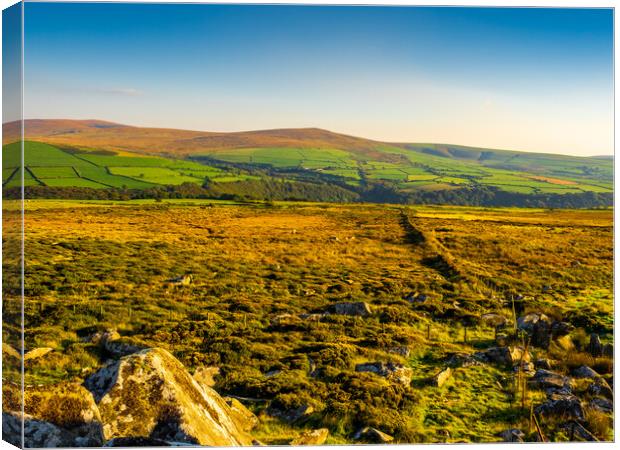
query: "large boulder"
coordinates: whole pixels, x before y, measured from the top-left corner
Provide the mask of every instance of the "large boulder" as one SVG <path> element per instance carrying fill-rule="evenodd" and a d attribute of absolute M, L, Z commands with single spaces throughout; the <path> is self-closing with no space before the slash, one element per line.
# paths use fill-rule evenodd
<path fill-rule="evenodd" d="M 356 364 L 355 372 L 371 372 L 388 379 L 388 380 L 408 386 L 411 382 L 413 374 L 412 369 L 399 364 L 379 362 L 371 362 L 367 363 Z"/>
<path fill-rule="evenodd" d="M 228 406 L 230 407 L 233 418 L 239 425 L 244 431 L 249 431 L 258 425 L 259 421 L 256 415 L 246 408 L 240 401 L 235 398 L 229 397 L 225 397 L 225 400 Z"/>
<path fill-rule="evenodd" d="M 25 435 L 25 447 L 58 446 L 79 447 L 103 445 L 103 438 L 101 418 L 97 407 L 91 393 L 82 386 L 74 383 L 67 383 L 54 385 L 27 386 L 24 391 L 24 409 L 25 427 L 28 431 Z M 7 416 L 2 418 L 7 424 L 7 430 L 12 430 L 15 417 L 19 417 L 21 408 L 21 399 L 10 390 L 4 389 L 4 407 L 7 411 Z"/>
<path fill-rule="evenodd" d="M 588 366 L 584 365 L 574 370 L 573 369 L 572 375 L 576 378 L 588 378 L 595 379 L 601 376 L 594 370 Z"/>
<path fill-rule="evenodd" d="M 91 390 L 98 404 L 103 424 L 103 431 L 106 439 L 136 437 L 148 437 L 164 441 L 213 446 L 228 446 L 251 445 L 251 438 L 234 418 L 234 413 L 224 399 L 213 390 L 196 382 L 181 363 L 165 350 L 154 347 L 126 356 L 101 369 L 86 380 L 86 386 Z"/>

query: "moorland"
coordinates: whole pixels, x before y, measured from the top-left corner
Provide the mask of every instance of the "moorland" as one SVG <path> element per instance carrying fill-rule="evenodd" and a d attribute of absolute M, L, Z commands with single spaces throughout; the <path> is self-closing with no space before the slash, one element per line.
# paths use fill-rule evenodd
<path fill-rule="evenodd" d="M 63 428 L 84 420 L 49 392 L 64 384 L 93 386 L 87 382 L 119 358 L 131 358 L 133 352 L 154 347 L 170 352 L 195 379 L 253 418 L 248 430 L 255 442 L 270 444 L 304 443 L 312 429 L 322 437 L 313 443 L 613 440 L 613 210 L 511 208 L 194 199 L 90 200 L 27 199 L 25 203 L 26 256 L 24 293 L 26 412 Z M 95 394 L 102 420 L 105 438 L 169 436 L 178 416 L 157 407 L 160 397 L 143 393 L 144 385 L 135 385 L 117 413 L 143 410 L 160 418 L 149 430 L 121 431 L 117 422 L 109 422 L 110 407 Z M 18 379 L 19 326 L 21 314 L 19 283 L 10 282 L 19 258 L 4 258 L 4 380 Z M 5 230 L 20 222 L 19 202 L 4 201 Z M 56 161 L 76 156 L 96 162 L 98 157 L 129 158 L 125 156 L 63 152 Z M 124 359 L 127 365 L 117 376 L 138 377 L 133 371 L 147 363 Z M 4 410 L 15 408 L 20 400 L 4 384 Z M 170 169 L 191 177 L 193 163 L 175 161 Z M 19 233 L 5 235 L 5 249 L 18 248 Z M 176 433 L 173 440 L 205 442 Z M 41 171 L 32 164 L 28 166 L 40 182 Z M 139 182 L 156 182 L 146 172 Z M 477 163 L 481 171 L 498 170 Z M 76 175 L 84 167 L 75 162 Z M 52 174 L 50 163 L 42 172 Z"/>

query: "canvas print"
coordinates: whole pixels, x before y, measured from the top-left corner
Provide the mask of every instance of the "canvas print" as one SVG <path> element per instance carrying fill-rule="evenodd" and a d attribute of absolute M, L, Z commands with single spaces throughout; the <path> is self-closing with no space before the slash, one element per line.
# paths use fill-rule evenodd
<path fill-rule="evenodd" d="M 542 8 L 37 2 L 21 2 L 3 11 L 3 235 L 2 438 L 18 447 L 219 446 L 614 441 L 613 316 L 613 10 L 609 8 Z"/>

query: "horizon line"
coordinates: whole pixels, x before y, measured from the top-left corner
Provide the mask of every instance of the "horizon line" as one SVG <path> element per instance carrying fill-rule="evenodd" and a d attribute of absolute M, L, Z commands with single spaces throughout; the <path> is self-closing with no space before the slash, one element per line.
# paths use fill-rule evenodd
<path fill-rule="evenodd" d="M 499 151 L 525 153 L 558 156 L 564 156 L 580 158 L 591 158 L 610 157 L 615 158 L 615 150 L 610 154 L 603 153 L 595 155 L 578 155 L 562 153 L 557 153 L 541 151 L 519 150 L 511 148 L 500 148 L 472 145 L 459 143 L 437 142 L 405 141 L 378 140 L 376 139 L 339 132 L 317 126 L 297 127 L 283 127 L 251 129 L 228 131 L 201 130 L 185 128 L 179 128 L 160 126 L 144 126 L 127 124 L 107 119 L 90 118 L 84 119 L 56 118 L 26 118 L 28 119 L 15 120 L 2 123 L 2 128 L 3 126 L 19 122 L 36 121 L 61 121 L 84 122 L 103 122 L 130 128 L 140 128 L 185 131 L 200 133 L 223 134 L 251 133 L 256 132 L 287 130 L 319 130 L 334 134 L 370 141 L 382 144 L 401 145 L 440 145 L 469 148 L 473 149 Z"/>

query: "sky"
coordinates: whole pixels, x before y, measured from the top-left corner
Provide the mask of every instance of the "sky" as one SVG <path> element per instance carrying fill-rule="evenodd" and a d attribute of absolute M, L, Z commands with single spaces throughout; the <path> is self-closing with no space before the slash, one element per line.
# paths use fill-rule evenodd
<path fill-rule="evenodd" d="M 390 142 L 431 142 L 580 155 L 613 154 L 613 11 L 606 9 L 277 6 L 158 4 L 67 4 L 37 2 L 25 4 L 24 114 L 26 118 L 102 119 L 133 125 L 216 131 L 232 131 L 296 127 L 314 127 Z"/>

